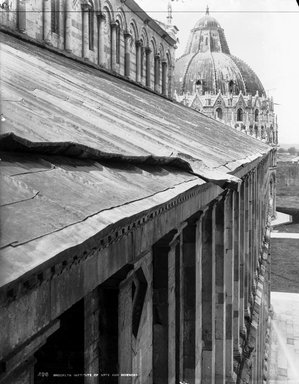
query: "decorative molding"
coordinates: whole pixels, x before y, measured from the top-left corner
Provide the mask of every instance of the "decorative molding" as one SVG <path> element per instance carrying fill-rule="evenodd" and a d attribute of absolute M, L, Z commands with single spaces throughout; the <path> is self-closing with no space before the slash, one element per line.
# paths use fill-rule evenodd
<path fill-rule="evenodd" d="M 85 261 L 104 249 L 111 246 L 149 222 L 161 216 L 172 209 L 203 192 L 199 187 L 183 194 L 177 197 L 149 212 L 127 225 L 114 228 L 111 233 L 107 234 L 98 241 L 98 247 L 92 249 L 88 251 L 84 251 L 80 254 L 76 254 L 71 257 L 66 257 L 65 260 L 59 262 L 45 269 L 45 270 L 34 273 L 27 279 L 17 282 L 15 287 L 13 283 L 5 289 L 0 290 L 0 304 L 5 306 L 31 291 L 37 288 L 43 284 L 50 281 L 55 278 L 72 269 L 72 267 L 77 265 Z"/>

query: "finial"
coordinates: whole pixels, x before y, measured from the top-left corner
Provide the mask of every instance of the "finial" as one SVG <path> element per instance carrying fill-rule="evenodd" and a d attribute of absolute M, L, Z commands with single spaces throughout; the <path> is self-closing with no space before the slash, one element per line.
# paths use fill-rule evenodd
<path fill-rule="evenodd" d="M 171 1 L 169 1 L 168 4 L 168 10 L 167 21 L 167 25 L 170 25 L 168 26 L 172 25 L 172 8 Z"/>
<path fill-rule="evenodd" d="M 207 5 L 206 11 L 206 15 L 209 15 L 209 6 Z"/>

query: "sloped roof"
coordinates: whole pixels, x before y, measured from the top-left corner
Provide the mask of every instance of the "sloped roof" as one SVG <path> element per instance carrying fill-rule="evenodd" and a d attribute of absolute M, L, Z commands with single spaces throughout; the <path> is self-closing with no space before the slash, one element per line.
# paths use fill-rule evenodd
<path fill-rule="evenodd" d="M 1 74 L 2 122 L 0 143 L 3 179 L 1 194 L 2 213 L 1 258 L 1 272 L 0 285 L 5 285 L 48 260 L 63 248 L 71 248 L 120 221 L 166 202 L 181 193 L 210 180 L 220 184 L 230 179 L 235 182 L 228 173 L 232 173 L 241 166 L 268 153 L 270 147 L 195 111 L 79 62 L 7 35 L 1 45 Z"/>
<path fill-rule="evenodd" d="M 1 43 L 1 58 L 5 65 L 1 65 L 2 95 L 2 112 L 6 121 L 2 124 L 2 133 L 12 132 L 21 137 L 34 142 L 71 142 L 83 144 L 107 153 L 131 156 L 177 156 L 194 163 L 192 168 L 201 171 L 219 170 L 224 172 L 233 171 L 248 158 L 257 157 L 269 151 L 268 146 L 219 122 L 182 105 L 163 98 L 127 82 L 46 50 L 5 35 L 5 43 Z"/>

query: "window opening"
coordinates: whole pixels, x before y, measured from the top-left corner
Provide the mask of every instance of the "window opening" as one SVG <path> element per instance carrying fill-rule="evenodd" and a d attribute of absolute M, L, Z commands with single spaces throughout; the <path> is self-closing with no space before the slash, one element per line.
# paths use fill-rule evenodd
<path fill-rule="evenodd" d="M 59 33 L 59 0 L 51 0 L 51 32 L 54 33 Z"/>

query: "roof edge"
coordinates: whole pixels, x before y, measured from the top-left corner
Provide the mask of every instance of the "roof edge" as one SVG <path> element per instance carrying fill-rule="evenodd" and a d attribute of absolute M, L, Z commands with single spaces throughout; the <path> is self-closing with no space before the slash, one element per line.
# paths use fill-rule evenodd
<path fill-rule="evenodd" d="M 117 162 L 124 162 L 128 164 L 139 165 L 143 164 L 145 165 L 168 166 L 178 170 L 192 174 L 200 178 L 206 182 L 210 182 L 219 186 L 224 189 L 229 188 L 229 189 L 238 190 L 241 183 L 241 179 L 228 173 L 222 172 L 202 166 L 201 161 L 193 158 L 186 154 L 181 154 L 182 156 L 158 156 L 154 155 L 142 156 L 135 156 L 104 152 L 100 150 L 83 144 L 72 142 L 33 142 L 12 132 L 0 134 L 0 151 L 12 152 L 20 152 L 32 154 L 57 155 L 73 158 L 87 159 L 96 161 Z M 183 157 L 187 158 L 191 161 L 184 160 Z"/>

